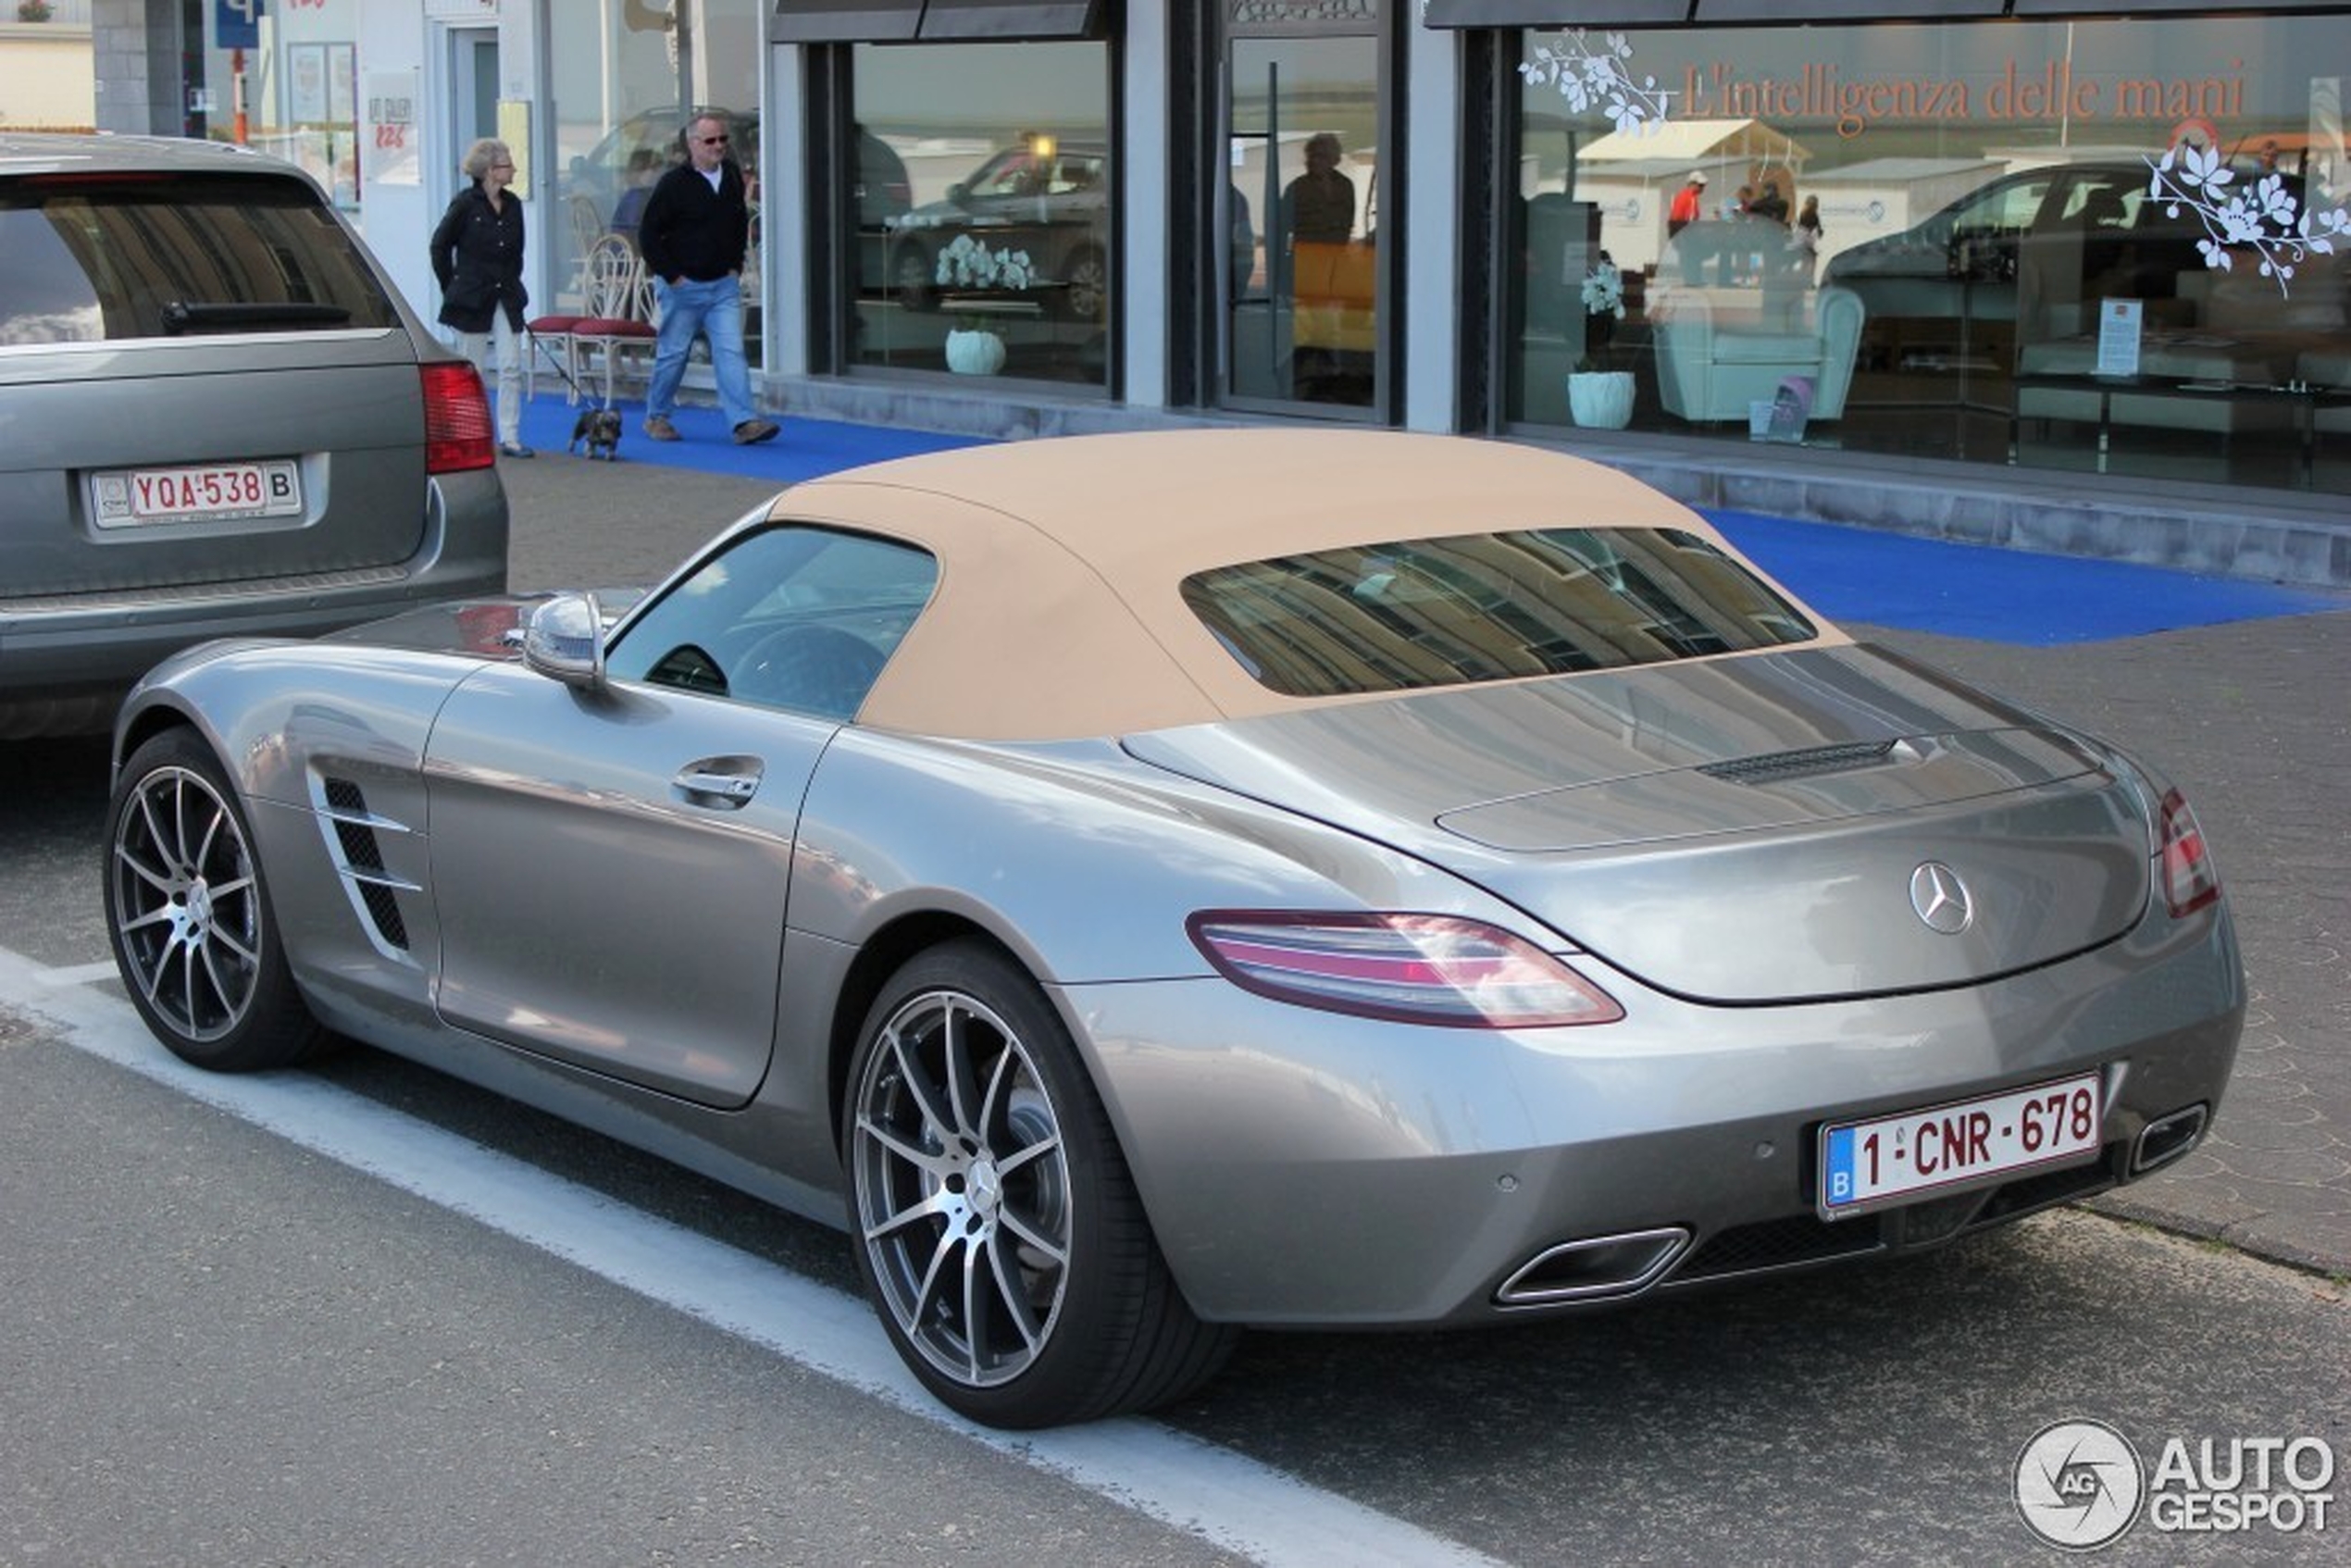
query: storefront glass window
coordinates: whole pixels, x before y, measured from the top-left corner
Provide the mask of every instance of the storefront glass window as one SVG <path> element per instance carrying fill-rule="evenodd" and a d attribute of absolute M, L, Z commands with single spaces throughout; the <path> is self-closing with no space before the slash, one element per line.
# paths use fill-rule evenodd
<path fill-rule="evenodd" d="M 1537 426 L 1614 422 L 1578 369 L 1630 373 L 1633 427 L 1930 456 L 2230 482 L 2351 490 L 2351 275 L 2339 236 L 2350 191 L 2338 75 L 2312 73 L 2351 48 L 2351 18 L 2245 19 L 1628 32 L 1621 55 L 1598 32 L 1524 35 L 1518 192 L 1507 393 L 1511 417 Z"/>
<path fill-rule="evenodd" d="M 861 366 L 1001 376 L 1107 386 L 1108 327 L 1116 270 L 1111 220 L 1116 169 L 1110 131 L 1108 47 L 1096 42 L 855 46 L 852 88 L 859 163 L 843 221 L 857 236 L 851 363 Z"/>
<path fill-rule="evenodd" d="M 546 251 L 560 304 L 577 305 L 587 252 L 607 231 L 633 237 L 632 218 L 653 180 L 683 157 L 682 127 L 698 111 L 715 108 L 727 114 L 732 125 L 729 151 L 750 179 L 754 214 L 753 246 L 743 274 L 747 348 L 753 367 L 761 363 L 761 263 L 756 216 L 760 197 L 762 11 L 759 0 L 701 0 L 701 4 L 663 8 L 631 4 L 603 8 L 603 27 L 569 25 L 577 19 L 568 7 L 558 7 L 563 24 L 548 31 L 551 101 L 556 165 L 549 180 L 549 230 L 533 237 Z"/>

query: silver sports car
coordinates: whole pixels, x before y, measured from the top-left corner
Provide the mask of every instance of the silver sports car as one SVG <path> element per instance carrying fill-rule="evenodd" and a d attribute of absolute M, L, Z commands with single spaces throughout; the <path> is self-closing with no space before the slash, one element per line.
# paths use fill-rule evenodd
<path fill-rule="evenodd" d="M 138 1009 L 172 1052 L 224 1071 L 283 1065 L 338 1035 L 412 1056 L 847 1229 L 884 1330 L 937 1397 L 977 1422 L 1027 1427 L 1151 1407 L 1209 1378 L 1244 1325 L 1482 1325 L 1928 1245 L 2138 1177 L 2196 1146 L 2229 1076 L 2245 1000 L 2229 914 L 2190 808 L 2158 773 L 2101 742 L 1842 635 L 1756 570 L 1690 510 L 1608 468 L 1517 444 L 1386 431 L 1238 429 L 1039 440 L 905 459 L 799 485 L 731 527 L 650 593 L 456 604 L 320 640 L 214 642 L 155 669 L 121 711 L 104 883 L 114 948 Z"/>

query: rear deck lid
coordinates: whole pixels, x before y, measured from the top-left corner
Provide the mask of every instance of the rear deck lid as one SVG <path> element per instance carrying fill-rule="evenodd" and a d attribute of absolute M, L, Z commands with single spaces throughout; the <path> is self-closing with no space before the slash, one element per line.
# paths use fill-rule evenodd
<path fill-rule="evenodd" d="M 1128 750 L 1154 765 L 1332 823 L 1439 865 L 1515 903 L 1582 946 L 1663 990 L 1724 1003 L 1788 1002 L 1964 984 L 2053 961 L 2114 939 L 2135 919 L 2147 899 L 2150 842 L 2139 792 L 2074 737 L 1875 649 L 1845 647 L 1664 666 L 1331 705 L 1304 713 L 1129 737 Z"/>

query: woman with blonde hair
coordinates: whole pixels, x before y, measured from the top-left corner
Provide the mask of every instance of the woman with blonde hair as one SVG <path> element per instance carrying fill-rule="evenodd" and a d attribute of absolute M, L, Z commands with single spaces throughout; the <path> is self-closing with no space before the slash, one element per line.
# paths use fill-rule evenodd
<path fill-rule="evenodd" d="M 490 380 L 495 365 L 496 413 L 501 454 L 512 458 L 529 458 L 536 454 L 520 442 L 522 337 L 529 297 L 523 280 L 525 232 L 523 202 L 507 193 L 516 172 L 512 151 L 502 140 L 482 138 L 472 144 L 460 166 L 471 183 L 458 192 L 431 237 L 429 257 L 444 298 L 437 319 L 459 332 L 461 347 Z"/>

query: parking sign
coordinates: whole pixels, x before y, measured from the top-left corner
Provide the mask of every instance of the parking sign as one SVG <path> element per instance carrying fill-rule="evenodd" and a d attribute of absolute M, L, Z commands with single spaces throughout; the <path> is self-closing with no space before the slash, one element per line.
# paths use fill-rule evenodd
<path fill-rule="evenodd" d="M 266 8 L 266 0 L 215 0 L 216 44 L 220 48 L 258 48 L 258 22 Z"/>

